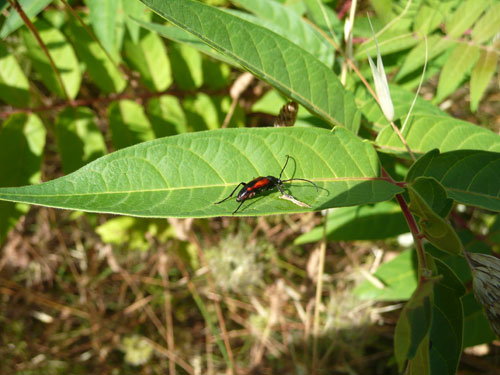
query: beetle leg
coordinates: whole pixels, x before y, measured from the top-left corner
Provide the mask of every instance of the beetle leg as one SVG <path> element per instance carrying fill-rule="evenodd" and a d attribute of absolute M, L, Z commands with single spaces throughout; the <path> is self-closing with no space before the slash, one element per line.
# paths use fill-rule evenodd
<path fill-rule="evenodd" d="M 276 184 L 276 186 L 281 193 L 282 195 L 286 195 L 286 194 L 281 184 Z"/>
<path fill-rule="evenodd" d="M 242 201 L 241 202 L 237 208 L 232 214 L 233 215 L 238 211 L 245 201 L 244 200 Z"/>
<path fill-rule="evenodd" d="M 225 201 L 233 196 L 236 191 L 241 185 L 245 185 L 245 183 L 244 182 L 240 182 L 232 192 L 229 196 L 222 200 L 218 202 L 214 203 L 215 204 L 219 204 Z"/>

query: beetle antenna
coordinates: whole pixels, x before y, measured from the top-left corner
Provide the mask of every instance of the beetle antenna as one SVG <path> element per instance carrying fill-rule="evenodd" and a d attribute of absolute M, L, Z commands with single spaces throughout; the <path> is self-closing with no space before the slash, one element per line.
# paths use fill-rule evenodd
<path fill-rule="evenodd" d="M 305 181 L 311 183 L 314 187 L 315 185 L 316 190 L 319 191 L 319 189 L 317 185 L 313 182 L 309 180 L 300 178 L 294 178 L 285 180 L 282 181 L 283 183 L 287 182 L 300 180 L 301 181 Z"/>
<path fill-rule="evenodd" d="M 285 155 L 287 156 L 287 159 L 284 166 L 281 171 L 279 176 L 279 180 L 281 180 L 282 174 L 284 171 L 286 167 L 290 157 L 289 155 Z"/>

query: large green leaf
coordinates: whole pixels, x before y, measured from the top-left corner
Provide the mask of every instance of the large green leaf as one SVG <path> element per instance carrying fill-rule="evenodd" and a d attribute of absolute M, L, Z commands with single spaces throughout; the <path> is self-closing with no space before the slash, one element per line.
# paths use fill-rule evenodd
<path fill-rule="evenodd" d="M 358 130 L 360 117 L 351 94 L 344 89 L 336 75 L 325 65 L 313 56 L 295 44 L 280 36 L 262 27 L 255 25 L 228 13 L 192 0 L 140 0 L 156 12 L 179 27 L 193 34 L 215 49 L 228 55 L 239 62 L 243 67 L 280 90 L 288 96 L 293 98 L 314 113 L 333 124 L 344 126 L 354 132 Z"/>
<path fill-rule="evenodd" d="M 455 375 L 456 373 L 462 350 L 463 322 L 463 309 L 461 300 L 461 296 L 465 293 L 465 288 L 455 274 L 450 270 L 446 264 L 435 258 L 438 274 L 442 275 L 442 279 L 438 282 L 434 288 L 434 303 L 432 311 L 432 323 L 430 333 L 430 341 L 432 344 L 430 348 L 430 360 L 431 374 L 450 375 Z"/>
<path fill-rule="evenodd" d="M 29 92 L 29 82 L 13 54 L 10 54 L 6 47 L 0 42 L 0 99 L 12 105 L 19 107 L 24 107 L 28 106 L 30 97 Z"/>
<path fill-rule="evenodd" d="M 418 285 L 410 299 L 405 305 L 400 315 L 395 329 L 394 342 L 394 351 L 399 370 L 402 371 L 405 364 L 408 359 L 414 359 L 422 343 L 428 334 L 431 327 L 432 309 L 432 304 L 434 287 L 439 279 L 435 277 L 426 280 Z"/>
<path fill-rule="evenodd" d="M 274 1 L 262 0 L 232 0 L 232 2 L 248 11 L 253 13 L 260 18 L 270 22 L 277 30 L 280 35 L 301 47 L 316 57 L 328 66 L 332 66 L 335 53 L 335 49 L 321 34 L 289 7 Z"/>
<path fill-rule="evenodd" d="M 313 210 L 378 202 L 390 199 L 403 189 L 384 180 L 377 179 L 379 172 L 378 158 L 373 147 L 342 128 L 333 131 L 311 128 L 259 128 L 253 129 L 229 129 L 191 133 L 159 139 L 115 152 L 91 163 L 70 175 L 39 185 L 0 189 L 0 199 L 71 209 L 153 217 L 207 217 L 229 215 L 236 209 L 238 203 L 231 199 L 219 205 L 214 204 L 228 195 L 242 181 L 248 181 L 259 175 L 279 175 L 287 154 L 292 156 L 283 178 L 307 178 L 319 185 L 319 191 L 306 182 L 300 181 L 286 183 L 284 188 L 297 199 L 310 205 Z M 278 194 L 270 192 L 251 199 L 240 209 L 238 215 L 255 215 L 300 212 L 308 211 L 289 201 L 278 199 Z"/>
<path fill-rule="evenodd" d="M 45 143 L 45 129 L 39 118 L 35 115 L 16 114 L 12 116 L 1 125 L 0 132 L 0 186 L 12 186 L 39 182 L 41 174 L 40 168 L 42 159 L 42 154 Z M 2 243 L 10 229 L 14 226 L 21 216 L 27 212 L 29 207 L 23 204 L 7 202 L 0 202 L 0 244 Z"/>
<path fill-rule="evenodd" d="M 425 153 L 437 148 L 442 152 L 468 149 L 500 152 L 500 136 L 489 130 L 465 121 L 458 120 L 447 116 L 431 115 L 420 114 L 412 117 L 403 133 L 403 136 L 414 153 Z M 406 153 L 406 149 L 399 138 L 391 127 L 387 126 L 378 135 L 376 142 L 382 151 L 404 155 Z"/>
<path fill-rule="evenodd" d="M 87 30 L 74 18 L 70 18 L 68 22 L 69 28 L 69 35 L 72 41 L 75 46 L 76 52 L 79 57 L 86 65 L 86 69 L 94 83 L 105 93 L 121 92 L 126 87 L 126 82 L 118 68 L 105 52 L 96 40 L 93 39 Z"/>
<path fill-rule="evenodd" d="M 463 344 L 464 348 L 491 342 L 496 338 L 495 334 L 493 333 L 483 308 L 476 300 L 473 291 L 461 297 L 464 311 L 464 321 Z"/>
<path fill-rule="evenodd" d="M 420 158 L 410 169 L 406 178 L 407 182 L 414 182 L 419 176 L 434 177 L 446 190 L 449 198 L 464 204 L 482 207 L 489 210 L 500 211 L 500 153 L 482 151 L 466 150 L 454 151 L 440 154 L 438 150 L 433 150 Z"/>
<path fill-rule="evenodd" d="M 65 88 L 66 92 L 71 99 L 75 98 L 79 90 L 81 81 L 81 74 L 78 60 L 72 47 L 64 35 L 58 30 L 43 20 L 39 19 L 33 23 L 37 29 L 42 40 L 46 46 L 59 73 Z M 63 98 L 66 97 L 60 85 L 55 72 L 50 64 L 49 60 L 30 31 L 25 28 L 23 35 L 28 52 L 34 67 L 38 72 L 43 83 L 53 92 Z"/>
<path fill-rule="evenodd" d="M 399 205 L 393 202 L 381 202 L 371 206 L 342 207 L 335 209 L 329 213 L 326 232 L 328 240 L 333 241 L 374 240 L 390 238 L 409 231 L 408 226 L 402 213 Z M 301 244 L 319 241 L 323 235 L 323 225 L 321 225 L 302 235 L 295 240 L 295 244 Z"/>
<path fill-rule="evenodd" d="M 57 144 L 61 158 L 63 169 L 66 174 L 72 172 L 86 164 L 106 154 L 106 146 L 103 137 L 94 120 L 95 114 L 88 108 L 83 107 L 73 108 L 69 107 L 59 113 L 56 120 L 56 126 Z"/>
<path fill-rule="evenodd" d="M 11 8 L 10 13 L 2 27 L 0 34 L 0 39 L 3 39 L 23 25 L 25 24 L 17 11 Z M 53 1 L 51 0 L 19 0 L 19 4 L 20 4 L 23 10 L 30 19 L 34 17 L 39 13 L 47 6 Z"/>
<path fill-rule="evenodd" d="M 177 27 L 148 22 L 133 18 L 134 22 L 146 29 L 157 33 L 163 37 L 182 44 L 186 44 L 209 56 L 234 66 L 238 66 L 237 62 L 231 58 L 213 49 L 196 37 L 186 31 Z"/>

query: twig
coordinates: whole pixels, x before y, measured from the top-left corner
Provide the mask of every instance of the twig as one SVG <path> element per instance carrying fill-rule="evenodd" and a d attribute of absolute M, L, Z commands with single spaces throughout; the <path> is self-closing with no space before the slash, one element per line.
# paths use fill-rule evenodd
<path fill-rule="evenodd" d="M 227 89 L 217 90 L 184 91 L 176 89 L 169 89 L 159 92 L 129 93 L 113 94 L 108 96 L 87 98 L 61 102 L 50 105 L 33 108 L 13 108 L 0 112 L 0 118 L 6 118 L 13 114 L 20 113 L 33 113 L 49 111 L 62 109 L 71 106 L 77 107 L 82 106 L 91 106 L 97 104 L 107 104 L 116 101 L 129 99 L 130 100 L 145 100 L 166 95 L 173 95 L 181 98 L 203 92 L 209 95 L 224 95 L 227 93 Z"/>
<path fill-rule="evenodd" d="M 322 241 L 320 245 L 320 252 L 319 263 L 317 273 L 316 295 L 315 300 L 314 318 L 313 325 L 313 373 L 316 374 L 318 370 L 318 342 L 320 323 L 320 311 L 322 292 L 322 288 L 324 268 L 325 261 L 326 247 L 326 234 L 328 218 L 328 211 L 325 211 L 323 226 L 323 230 Z"/>
<path fill-rule="evenodd" d="M 57 81 L 61 87 L 63 93 L 66 98 L 69 99 L 70 103 L 72 102 L 67 92 L 58 69 L 55 64 L 45 44 L 42 40 L 36 28 L 32 22 L 31 22 L 18 2 L 18 0 L 8 0 L 11 5 L 18 13 L 23 21 L 30 30 L 34 36 L 40 46 L 47 57 L 52 68 L 56 76 Z"/>

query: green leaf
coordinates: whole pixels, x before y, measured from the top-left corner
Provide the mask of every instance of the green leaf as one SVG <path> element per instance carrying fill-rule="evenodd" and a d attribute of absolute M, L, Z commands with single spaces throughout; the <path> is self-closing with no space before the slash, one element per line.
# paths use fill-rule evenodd
<path fill-rule="evenodd" d="M 394 349 L 397 365 L 401 373 L 407 360 L 415 357 L 420 346 L 430 330 L 432 313 L 432 300 L 434 285 L 438 282 L 438 278 L 430 278 L 420 284 L 402 310 L 395 329 L 394 344 Z"/>
<path fill-rule="evenodd" d="M 218 109 L 214 99 L 215 98 L 203 93 L 199 93 L 195 96 L 189 96 L 183 99 L 183 105 L 186 115 L 187 123 L 192 125 L 193 131 L 198 131 L 210 129 L 213 130 L 219 128 L 223 120 L 219 116 Z"/>
<path fill-rule="evenodd" d="M 198 38 L 187 32 L 177 27 L 142 21 L 134 18 L 133 20 L 144 28 L 157 33 L 165 38 L 172 40 L 180 44 L 186 44 L 207 55 L 233 66 L 239 66 L 237 62 L 229 57 L 218 52 L 204 43 Z"/>
<path fill-rule="evenodd" d="M 139 42 L 140 27 L 137 22 L 134 21 L 133 18 L 141 19 L 145 21 L 150 19 L 151 12 L 148 12 L 147 8 L 137 0 L 121 0 L 123 10 L 126 16 L 125 21 L 126 26 L 132 40 L 136 44 L 140 43 Z"/>
<path fill-rule="evenodd" d="M 337 77 L 329 68 L 307 52 L 288 40 L 266 29 L 248 22 L 215 8 L 190 0 L 140 0 L 145 4 L 177 26 L 193 34 L 212 47 L 236 60 L 246 69 L 272 85 L 316 114 L 333 124 L 344 126 L 356 133 L 359 126 L 360 115 L 356 108 L 352 95 L 344 89 Z"/>
<path fill-rule="evenodd" d="M 459 87 L 463 80 L 477 60 L 479 58 L 480 50 L 478 46 L 465 43 L 460 43 L 454 48 L 442 69 L 440 76 L 435 101 L 440 102 L 446 97 L 455 91 L 456 88 Z"/>
<path fill-rule="evenodd" d="M 425 40 L 423 40 L 408 53 L 402 66 L 396 77 L 398 81 L 407 75 L 413 72 L 419 68 L 423 67 L 425 60 Z M 428 51 L 428 60 L 431 60 L 450 48 L 455 42 L 449 39 L 444 38 L 440 35 L 432 35 L 427 39 Z"/>
<path fill-rule="evenodd" d="M 308 16 L 312 20 L 314 24 L 321 28 L 329 37 L 335 40 L 335 36 L 343 35 L 343 24 L 339 19 L 336 13 L 329 7 L 322 3 L 315 0 L 305 0 Z M 335 35 L 331 34 L 330 29 L 332 30 Z"/>
<path fill-rule="evenodd" d="M 500 153 L 482 151 L 466 150 L 454 151 L 440 154 L 438 150 L 433 150 L 420 158 L 411 167 L 406 178 L 407 182 L 413 182 L 420 176 L 434 177 L 446 190 L 448 197 L 463 204 L 481 207 L 493 211 L 500 211 Z"/>
<path fill-rule="evenodd" d="M 414 153 L 425 153 L 437 148 L 442 152 L 469 149 L 476 150 L 495 151 L 500 152 L 500 136 L 489 130 L 468 122 L 455 119 L 448 116 L 430 115 L 419 114 L 411 118 L 407 125 L 403 136 Z M 377 136 L 376 143 L 383 151 L 402 155 L 406 154 L 406 149 L 399 138 L 391 127 L 387 126 Z"/>
<path fill-rule="evenodd" d="M 204 132 L 189 133 L 155 140 L 124 149 L 103 157 L 64 177 L 39 185 L 0 189 L 0 199 L 70 209 L 152 217 L 211 217 L 225 215 L 230 216 L 239 204 L 232 199 L 218 205 L 214 204 L 230 194 L 241 181 L 250 181 L 254 176 L 278 175 L 288 154 L 293 156 L 282 178 L 307 178 L 319 185 L 319 191 L 309 184 L 302 181 L 286 183 L 284 188 L 297 199 L 312 206 L 312 210 L 385 201 L 402 192 L 401 188 L 378 178 L 379 168 L 377 154 L 371 145 L 360 140 L 351 133 L 341 128 L 330 131 L 321 128 L 286 128 L 227 129 Z M 270 192 L 248 200 L 239 211 L 238 215 L 255 215 L 304 212 L 308 210 L 278 197 L 277 193 Z"/>
<path fill-rule="evenodd" d="M 0 41 L 0 99 L 9 104 L 19 107 L 27 107 L 30 99 L 29 88 L 29 82 L 13 54 L 10 54 L 6 47 Z"/>
<path fill-rule="evenodd" d="M 334 209 L 329 213 L 326 232 L 328 240 L 333 241 L 377 240 L 393 237 L 409 231 L 408 226 L 398 204 L 391 202 L 381 202 L 371 206 L 343 207 Z M 320 241 L 323 235 L 323 224 L 303 234 L 293 242 L 298 245 L 302 244 Z"/>
<path fill-rule="evenodd" d="M 231 83 L 230 74 L 231 76 L 231 68 L 226 64 L 221 62 L 215 61 L 212 59 L 203 58 L 202 60 L 203 82 L 205 86 L 213 90 L 221 90 L 229 86 Z"/>
<path fill-rule="evenodd" d="M 496 336 L 492 331 L 488 320 L 482 306 L 477 302 L 472 292 L 470 292 L 461 297 L 464 311 L 464 322 L 463 343 L 463 347 L 465 348 L 490 342 L 494 340 Z"/>
<path fill-rule="evenodd" d="M 408 361 L 408 365 L 405 373 L 406 374 L 431 375 L 430 360 L 430 354 L 428 349 L 431 345 L 429 331 L 423 339 L 420 344 L 418 348 L 414 358 Z"/>
<path fill-rule="evenodd" d="M 488 1 L 467 0 L 462 2 L 453 14 L 446 23 L 446 32 L 449 37 L 456 38 L 460 37 L 463 33 L 473 25 L 476 20 L 480 17 L 484 10 L 488 7 L 489 3 Z"/>
<path fill-rule="evenodd" d="M 386 23 L 390 21 L 394 16 L 394 12 L 392 10 L 392 0 L 372 0 L 372 4 L 377 15 L 379 17 Z"/>
<path fill-rule="evenodd" d="M 61 158 L 64 173 L 68 174 L 88 163 L 106 154 L 106 146 L 102 135 L 94 121 L 95 114 L 88 108 L 83 107 L 73 108 L 69 107 L 59 113 L 56 120 L 56 126 L 57 144 Z"/>
<path fill-rule="evenodd" d="M 117 21 L 117 16 L 120 2 L 117 0 L 110 0 L 106 1 L 98 0 L 86 0 L 90 13 L 90 21 L 95 34 L 98 38 L 106 50 L 112 55 L 115 53 L 115 36 Z"/>
<path fill-rule="evenodd" d="M 129 217 L 117 217 L 108 220 L 103 224 L 99 225 L 96 229 L 96 233 L 100 235 L 103 242 L 118 245 L 125 245 L 127 249 L 147 251 L 151 246 L 150 238 L 157 238 L 167 230 L 168 226 L 166 220 L 154 219 L 149 219 Z"/>
<path fill-rule="evenodd" d="M 401 30 L 394 30 L 392 31 L 387 31 L 377 37 L 377 43 L 378 43 L 381 55 L 385 55 L 408 49 L 419 43 L 419 40 L 415 38 L 415 34 L 408 32 L 401 32 Z M 370 38 L 356 49 L 355 56 L 356 58 L 365 59 L 367 54 L 372 58 L 377 56 L 377 50 L 375 42 L 373 38 Z"/>
<path fill-rule="evenodd" d="M 446 197 L 446 192 L 442 186 L 435 180 L 431 178 L 420 177 L 407 186 L 410 198 L 410 210 L 419 217 L 419 227 L 428 240 L 438 248 L 451 254 L 460 254 L 462 246 L 456 233 L 449 223 L 445 219 L 452 207 L 453 201 Z"/>
<path fill-rule="evenodd" d="M 153 98 L 148 101 L 148 113 L 156 138 L 184 133 L 187 131 L 187 126 L 186 117 L 177 97 L 165 95 L 157 98 Z"/>
<path fill-rule="evenodd" d="M 472 111 L 476 111 L 479 103 L 494 73 L 497 68 L 499 57 L 494 51 L 483 50 L 471 73 L 470 90 L 470 105 Z"/>
<path fill-rule="evenodd" d="M 115 149 L 124 148 L 145 141 L 155 139 L 154 134 L 150 123 L 144 112 L 143 107 L 134 101 L 126 100 L 122 100 L 117 102 L 113 102 L 108 108 L 109 118 L 109 125 L 111 132 L 111 139 Z"/>
<path fill-rule="evenodd" d="M 438 274 L 443 276 L 434 288 L 434 302 L 432 314 L 432 322 L 430 334 L 430 361 L 432 374 L 455 375 L 460 360 L 462 349 L 463 323 L 463 309 L 461 301 L 461 297 L 465 292 L 465 288 L 453 272 L 448 268 L 446 264 L 435 258 Z"/>
<path fill-rule="evenodd" d="M 467 262 L 462 255 L 456 255 L 447 253 L 440 250 L 430 243 L 424 243 L 425 252 L 442 261 L 451 269 L 460 280 L 464 284 L 470 283 L 472 280 L 471 272 Z M 483 253 L 490 254 L 491 251 L 487 245 L 476 237 L 474 233 L 465 230 L 457 231 L 457 233 L 465 249 L 470 252 L 477 253 Z"/>
<path fill-rule="evenodd" d="M 415 18 L 415 21 L 413 26 L 413 30 L 422 36 L 427 35 L 436 29 L 442 22 L 444 17 L 442 9 L 437 9 L 433 7 L 425 5 L 422 5 L 419 10 Z"/>
<path fill-rule="evenodd" d="M 24 23 L 19 14 L 15 9 L 11 8 L 9 15 L 4 23 L 0 32 L 0 40 L 5 38 L 20 27 L 24 25 Z M 37 15 L 46 7 L 53 1 L 51 0 L 19 0 L 19 3 L 26 14 L 31 21 L 36 15 Z"/>
<path fill-rule="evenodd" d="M 414 193 L 417 193 L 423 200 L 428 209 L 432 209 L 432 212 L 445 219 L 449 214 L 453 205 L 453 200 L 449 199 L 444 189 L 436 180 L 432 178 L 421 177 L 413 181 L 410 187 Z"/>
<path fill-rule="evenodd" d="M 408 300 L 414 292 L 417 286 L 417 258 L 414 250 L 405 250 L 395 258 L 381 265 L 375 273 L 374 276 L 380 280 L 386 287 L 382 289 L 375 286 L 367 280 L 366 280 L 354 289 L 354 294 L 364 300 L 389 301 Z"/>
<path fill-rule="evenodd" d="M 268 21 L 273 25 L 273 31 L 278 31 L 278 34 L 299 46 L 315 56 L 326 65 L 331 67 L 334 61 L 335 49 L 321 34 L 289 7 L 278 3 L 274 1 L 262 0 L 232 0 L 233 3 L 253 13 L 261 19 Z"/>
<path fill-rule="evenodd" d="M 162 91 L 168 88 L 172 82 L 170 62 L 167 56 L 166 49 L 162 39 L 155 33 L 149 31 L 143 30 L 140 36 L 139 43 L 135 43 L 131 40 L 125 37 L 124 46 L 125 54 L 131 66 L 140 73 L 141 78 L 148 89 L 155 91 Z"/>
<path fill-rule="evenodd" d="M 172 65 L 172 74 L 177 85 L 182 89 L 187 91 L 199 88 L 203 83 L 202 59 L 200 54 L 197 50 L 186 44 L 171 43 L 170 45 L 169 54 Z"/>
<path fill-rule="evenodd" d="M 81 81 L 81 74 L 78 60 L 71 45 L 60 31 L 53 27 L 43 20 L 39 19 L 34 22 L 34 25 L 37 29 L 41 38 L 46 46 L 58 70 L 67 93 L 71 99 L 75 98 L 79 90 Z M 24 29 L 22 34 L 30 57 L 34 67 L 38 72 L 43 83 L 53 92 L 63 98 L 66 98 L 54 71 L 51 66 L 48 58 L 40 47 L 35 38 L 28 29 Z"/>
<path fill-rule="evenodd" d="M 472 39 L 478 44 L 484 43 L 498 33 L 498 26 L 500 23 L 500 3 L 498 3 L 490 7 L 485 13 L 476 23 L 474 27 L 471 32 Z"/>
<path fill-rule="evenodd" d="M 24 184 L 31 184 L 38 183 L 41 176 L 41 164 L 46 132 L 42 123 L 36 115 L 15 114 L 9 117 L 2 125 L 0 129 L 0 186 L 12 186 Z M 18 220 L 28 211 L 29 207 L 23 204 L 7 202 L 0 202 L 0 244 L 4 241 L 10 229 L 14 227 Z"/>
<path fill-rule="evenodd" d="M 86 65 L 87 70 L 94 83 L 105 93 L 117 93 L 122 91 L 126 87 L 126 82 L 121 73 L 115 64 L 108 56 L 98 43 L 91 36 L 75 18 L 70 18 L 69 23 L 69 34 L 75 47 L 77 53 L 79 57 Z"/>

